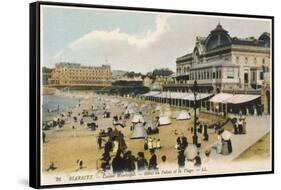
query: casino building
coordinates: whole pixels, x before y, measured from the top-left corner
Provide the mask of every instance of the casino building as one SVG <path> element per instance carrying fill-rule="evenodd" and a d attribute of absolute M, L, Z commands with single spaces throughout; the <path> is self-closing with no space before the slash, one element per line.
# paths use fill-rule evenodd
<path fill-rule="evenodd" d="M 109 65 L 103 65 L 99 67 L 87 66 L 82 66 L 81 64 L 73 63 L 62 62 L 55 65 L 55 68 L 51 71 L 51 76 L 48 80 L 48 85 L 51 86 L 105 86 L 111 86 L 112 76 L 111 69 Z"/>
<path fill-rule="evenodd" d="M 193 51 L 176 59 L 176 79 L 174 83 L 170 84 L 166 84 L 163 88 L 164 91 L 177 92 L 189 92 L 195 80 L 197 80 L 201 92 L 210 93 L 220 93 L 218 92 L 235 93 L 261 94 L 261 91 L 265 74 L 269 73 L 271 60 L 270 55 L 270 34 L 265 32 L 261 34 L 258 38 L 253 37 L 245 38 L 231 37 L 226 29 L 224 29 L 220 23 L 214 28 L 207 37 L 197 37 L 195 46 Z"/>

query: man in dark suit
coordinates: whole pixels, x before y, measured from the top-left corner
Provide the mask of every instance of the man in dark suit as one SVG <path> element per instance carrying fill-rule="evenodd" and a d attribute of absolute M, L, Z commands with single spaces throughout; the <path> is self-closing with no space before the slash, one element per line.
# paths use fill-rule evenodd
<path fill-rule="evenodd" d="M 203 126 L 203 133 L 204 139 L 202 140 L 207 141 L 208 141 L 209 137 L 208 132 L 208 126 L 206 122 Z"/>
<path fill-rule="evenodd" d="M 150 157 L 148 169 L 151 170 L 157 169 L 157 157 L 155 153 L 155 150 L 153 149 L 150 150 L 151 155 L 151 159 Z"/>

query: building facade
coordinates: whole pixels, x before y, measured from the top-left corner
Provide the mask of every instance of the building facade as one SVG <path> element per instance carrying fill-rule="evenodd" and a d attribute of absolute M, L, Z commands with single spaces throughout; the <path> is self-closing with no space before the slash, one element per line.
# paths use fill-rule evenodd
<path fill-rule="evenodd" d="M 270 114 L 271 106 L 270 99 L 271 101 L 271 78 L 269 74 L 265 74 L 263 84 L 261 95 L 261 98 L 262 104 L 264 107 L 264 113 Z"/>
<path fill-rule="evenodd" d="M 262 88 L 265 73 L 268 73 L 271 61 L 270 54 L 270 34 L 265 32 L 257 38 L 252 37 L 243 39 L 235 37 L 231 37 L 223 27 L 219 23 L 216 28 L 206 37 L 197 37 L 195 46 L 192 52 L 180 57 L 176 58 L 176 80 L 174 84 L 169 84 L 164 86 L 164 90 L 186 92 L 190 91 L 195 80 L 197 81 L 200 91 L 212 93 L 227 92 L 260 93 Z"/>
<path fill-rule="evenodd" d="M 146 76 L 143 78 L 143 86 L 150 88 L 151 88 L 152 83 L 152 79 L 150 77 Z"/>
<path fill-rule="evenodd" d="M 167 76 L 165 75 L 156 75 L 155 79 L 152 85 L 151 84 L 151 89 L 154 90 L 161 90 L 161 91 L 165 89 L 165 85 L 166 86 L 170 84 L 174 84 L 175 83 L 174 79 L 173 74 Z"/>
<path fill-rule="evenodd" d="M 51 73 L 51 77 L 48 80 L 48 85 L 51 86 L 111 86 L 112 76 L 111 69 L 109 65 L 103 65 L 99 67 L 87 66 L 82 66 L 81 64 L 73 63 L 69 63 L 63 62 L 55 65 L 55 67 Z"/>

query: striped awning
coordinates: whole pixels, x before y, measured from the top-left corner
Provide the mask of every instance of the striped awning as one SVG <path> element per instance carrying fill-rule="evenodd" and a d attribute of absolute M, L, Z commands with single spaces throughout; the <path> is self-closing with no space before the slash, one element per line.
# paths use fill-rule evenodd
<path fill-rule="evenodd" d="M 219 93 L 210 99 L 210 102 L 219 103 L 225 103 L 236 104 L 240 104 L 252 101 L 260 97 L 260 95 L 241 94 L 233 94 L 223 93 Z"/>

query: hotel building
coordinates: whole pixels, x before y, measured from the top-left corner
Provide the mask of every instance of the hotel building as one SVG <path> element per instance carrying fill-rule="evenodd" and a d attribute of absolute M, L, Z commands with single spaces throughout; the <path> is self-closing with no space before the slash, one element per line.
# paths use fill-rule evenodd
<path fill-rule="evenodd" d="M 197 37 L 195 46 L 193 51 L 176 59 L 176 80 L 174 84 L 166 84 L 163 89 L 164 91 L 189 92 L 196 79 L 201 92 L 216 93 L 222 92 L 237 93 L 244 93 L 261 94 L 261 91 L 265 74 L 269 74 L 271 60 L 270 55 L 270 43 L 271 39 L 269 33 L 264 32 L 257 38 L 252 37 L 246 38 L 231 37 L 228 32 L 219 23 L 213 31 L 206 37 Z"/>
<path fill-rule="evenodd" d="M 87 66 L 82 66 L 81 64 L 73 63 L 69 63 L 63 62 L 55 65 L 55 67 L 51 73 L 51 76 L 48 80 L 48 85 L 51 86 L 111 86 L 112 76 L 111 69 L 109 65 L 103 65 L 99 67 Z"/>

